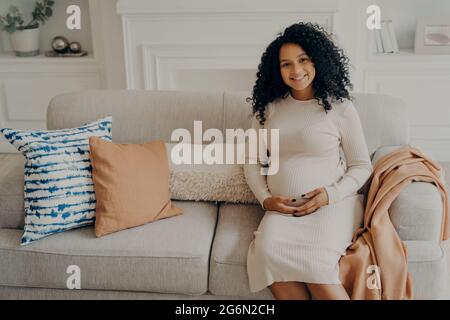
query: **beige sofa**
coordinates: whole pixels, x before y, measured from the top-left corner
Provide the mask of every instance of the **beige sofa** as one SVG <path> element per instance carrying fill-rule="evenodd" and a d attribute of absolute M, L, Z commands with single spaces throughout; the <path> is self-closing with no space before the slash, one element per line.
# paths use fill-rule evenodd
<path fill-rule="evenodd" d="M 123 231 L 96 239 L 92 226 L 51 236 L 24 247 L 19 246 L 23 223 L 23 160 L 20 154 L 0 155 L 0 299 L 32 298 L 37 299 L 221 299 L 273 299 L 269 289 L 256 293 L 249 292 L 246 264 L 247 250 L 264 211 L 256 205 L 198 201 L 175 201 L 176 205 L 185 210 L 183 215 Z M 250 105 L 244 100 L 250 92 L 117 91 L 87 91 L 61 95 L 53 98 L 48 108 L 47 121 L 48 129 L 70 128 L 109 115 L 113 115 L 113 140 L 118 142 L 141 143 L 156 139 L 169 141 L 173 128 L 185 128 L 193 132 L 193 120 L 203 120 L 203 129 L 249 128 Z M 446 257 L 438 242 L 442 210 L 439 193 L 433 185 L 416 181 L 404 190 L 392 206 L 390 214 L 400 236 L 409 248 L 409 269 L 413 276 L 416 299 L 439 299 L 444 297 L 446 280 Z M 370 153 L 375 159 L 398 146 L 409 142 L 406 105 L 396 98 L 372 94 L 355 94 L 354 104 L 360 115 Z M 69 265 L 78 265 L 81 271 L 81 290 L 67 290 L 66 283 L 69 276 L 66 272 Z"/>

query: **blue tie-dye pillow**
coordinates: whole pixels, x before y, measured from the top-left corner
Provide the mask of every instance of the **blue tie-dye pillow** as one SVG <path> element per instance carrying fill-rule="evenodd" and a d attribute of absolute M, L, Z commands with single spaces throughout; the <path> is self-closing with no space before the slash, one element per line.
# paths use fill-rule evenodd
<path fill-rule="evenodd" d="M 112 118 L 108 117 L 77 128 L 49 131 L 40 130 L 26 131 L 5 128 L 0 130 L 7 140 L 19 150 L 26 158 L 24 173 L 24 197 L 25 219 L 24 233 L 20 242 L 24 245 L 52 234 L 93 224 L 95 220 L 95 196 L 89 150 L 89 137 L 97 136 L 111 142 L 111 132 Z"/>

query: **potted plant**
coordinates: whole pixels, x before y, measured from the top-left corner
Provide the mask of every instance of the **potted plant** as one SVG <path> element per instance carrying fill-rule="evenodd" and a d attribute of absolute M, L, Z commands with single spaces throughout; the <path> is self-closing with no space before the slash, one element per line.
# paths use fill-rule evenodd
<path fill-rule="evenodd" d="M 40 23 L 44 24 L 46 20 L 52 16 L 53 12 L 51 7 L 55 4 L 53 0 L 43 0 L 43 2 L 37 1 L 32 12 L 32 19 L 29 23 L 25 24 L 22 14 L 18 8 L 12 5 L 5 17 L 0 15 L 0 29 L 5 31 L 10 34 L 11 45 L 17 56 L 23 57 L 26 56 L 32 56 L 39 55 L 39 41 Z"/>

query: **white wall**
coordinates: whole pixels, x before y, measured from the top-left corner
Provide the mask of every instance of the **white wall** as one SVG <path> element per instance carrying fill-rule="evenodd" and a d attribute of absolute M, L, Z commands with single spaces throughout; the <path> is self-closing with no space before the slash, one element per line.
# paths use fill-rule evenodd
<path fill-rule="evenodd" d="M 94 0 L 99 10 L 93 13 L 93 19 L 97 26 L 93 26 L 94 31 L 102 34 L 104 51 L 102 58 L 105 74 L 105 88 L 126 88 L 126 80 L 124 62 L 122 26 L 121 18 L 116 11 L 116 0 Z M 450 16 L 450 0 L 375 0 L 367 2 L 376 3 L 382 8 L 382 19 L 393 19 L 400 48 L 413 48 L 416 16 L 445 15 Z M 64 35 L 75 41 L 80 41 L 86 50 L 92 51 L 91 25 L 90 25 L 88 0 L 57 0 L 55 6 L 55 16 L 51 18 L 43 28 L 43 36 L 41 42 L 41 49 L 49 49 L 49 42 L 56 35 Z M 359 64 L 360 54 L 356 40 L 358 33 L 362 31 L 355 22 L 358 16 L 365 15 L 364 11 L 358 10 L 366 0 L 339 0 L 339 10 L 335 16 L 334 30 L 337 36 L 338 42 L 348 55 L 354 67 L 352 71 L 354 81 L 357 88 L 363 89 L 359 85 L 361 81 L 355 71 Z M 65 8 L 70 4 L 77 4 L 82 7 L 83 31 L 70 31 L 65 28 Z M 30 13 L 35 1 L 27 0 L 0 0 L 0 12 L 4 14 L 12 3 Z M 9 49 L 8 42 L 1 34 L 0 50 Z M 195 0 L 182 0 L 183 4 Z M 163 31 L 170 34 L 170 30 Z M 300 7 L 302 1 L 298 0 Z M 175 24 L 173 28 L 179 28 Z M 168 2 L 177 2 L 172 0 Z"/>
<path fill-rule="evenodd" d="M 126 85 L 123 38 L 122 24 L 120 16 L 116 13 L 116 4 L 117 0 L 94 0 L 96 4 L 93 9 L 92 16 L 94 20 L 94 30 L 99 33 L 102 40 L 102 53 L 100 53 L 104 72 L 104 86 L 108 89 L 125 89 Z"/>
<path fill-rule="evenodd" d="M 382 8 L 382 19 L 392 19 L 394 24 L 399 45 L 401 49 L 412 49 L 414 45 L 414 38 L 417 16 L 434 16 L 445 15 L 450 16 L 450 0 L 375 0 L 371 1 L 363 0 L 338 0 L 339 9 L 334 18 L 334 31 L 336 35 L 338 44 L 342 47 L 349 57 L 353 66 L 351 73 L 356 90 L 364 90 L 360 76 L 355 70 L 362 65 L 363 53 L 357 40 L 361 32 L 365 32 L 359 22 L 363 22 L 366 15 L 365 9 L 369 3 L 376 3 Z M 101 4 L 104 17 L 104 35 L 107 39 L 106 43 L 107 52 L 105 56 L 107 69 L 111 75 L 108 79 L 109 87 L 115 88 L 126 87 L 126 79 L 123 62 L 123 49 L 122 26 L 119 15 L 114 11 L 117 0 L 98 0 Z M 164 33 L 170 34 L 172 30 L 164 30 Z M 302 7 L 302 0 L 298 0 L 299 7 Z M 179 26 L 173 25 L 174 30 Z M 196 2 L 191 0 L 182 2 Z M 190 85 L 195 87 L 195 82 Z M 177 2 L 171 0 L 167 2 Z"/>
<path fill-rule="evenodd" d="M 162 1 L 124 0 L 119 2 L 119 12 L 123 15 L 127 80 L 128 89 L 190 90 L 196 88 L 202 90 L 251 90 L 258 65 L 262 54 L 269 43 L 288 26 L 301 21 L 318 23 L 331 31 L 333 27 L 333 16 L 337 9 L 338 0 L 288 0 L 278 1 L 268 0 L 248 1 L 230 0 L 225 2 L 202 0 L 181 1 L 171 0 Z M 199 72 L 203 74 L 208 70 L 231 80 L 225 82 L 215 81 L 211 83 L 204 77 L 198 76 Z M 177 78 L 180 74 L 191 79 L 187 87 L 185 82 Z M 238 80 L 246 79 L 242 87 L 236 87 Z M 248 77 L 249 71 L 253 71 L 253 78 Z"/>
<path fill-rule="evenodd" d="M 127 0 L 121 1 L 124 24 L 116 8 L 117 0 L 57 0 L 57 16 L 53 17 L 44 28 L 45 34 L 41 44 L 42 48 L 56 34 L 67 34 L 65 27 L 65 6 L 78 2 L 82 8 L 83 30 L 67 35 L 72 39 L 78 38 L 87 49 L 90 45 L 95 52 L 95 62 L 102 78 L 101 87 L 107 89 L 152 89 L 215 90 L 213 89 L 250 90 L 253 84 L 256 69 L 262 52 L 271 40 L 286 27 L 295 22 L 309 20 L 330 22 L 338 44 L 350 58 L 352 81 L 357 92 L 383 93 L 400 97 L 408 103 L 413 143 L 438 160 L 450 161 L 450 104 L 447 94 L 450 83 L 450 55 L 440 56 L 415 55 L 410 53 L 395 55 L 372 55 L 370 44 L 373 40 L 373 33 L 365 27 L 367 5 L 378 3 L 381 7 L 382 19 L 393 19 L 400 49 L 412 49 L 417 16 L 443 15 L 450 16 L 450 0 L 245 0 Z M 0 13 L 11 3 L 27 6 L 33 0 L 0 0 Z M 13 81 L 5 74 L 5 84 Z M 44 118 L 46 114 L 40 114 L 39 119 Z M 5 62 L 5 69 L 11 69 Z M 11 105 L 4 110 L 15 108 Z M 36 87 L 36 92 L 42 91 Z"/>
<path fill-rule="evenodd" d="M 450 104 L 446 90 L 450 87 L 450 55 L 443 56 L 417 55 L 412 54 L 417 16 L 450 16 L 450 0 L 315 0 L 282 0 L 276 1 L 264 0 L 239 2 L 235 0 L 225 2 L 198 0 L 181 1 L 171 0 L 124 0 L 119 2 L 123 16 L 126 57 L 127 87 L 131 89 L 231 90 L 240 89 L 249 91 L 252 87 L 252 78 L 265 46 L 280 32 L 292 23 L 300 21 L 330 21 L 337 43 L 351 59 L 351 78 L 356 92 L 387 94 L 402 98 L 407 103 L 410 122 L 411 143 L 436 159 L 442 161 L 450 161 Z M 373 55 L 374 32 L 367 29 L 366 24 L 367 17 L 366 10 L 369 5 L 375 3 L 381 5 L 381 19 L 392 19 L 402 53 L 396 55 Z"/>

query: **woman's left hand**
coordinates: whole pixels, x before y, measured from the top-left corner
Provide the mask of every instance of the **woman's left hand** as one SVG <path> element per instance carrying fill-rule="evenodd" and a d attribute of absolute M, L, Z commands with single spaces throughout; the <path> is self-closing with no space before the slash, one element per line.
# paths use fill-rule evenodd
<path fill-rule="evenodd" d="M 329 201 L 327 192 L 325 188 L 322 187 L 315 189 L 312 191 L 305 194 L 304 198 L 309 198 L 311 199 L 304 204 L 297 208 L 297 213 L 293 214 L 297 216 L 302 216 L 310 214 L 314 212 L 320 208 L 321 207 L 327 205 Z"/>

